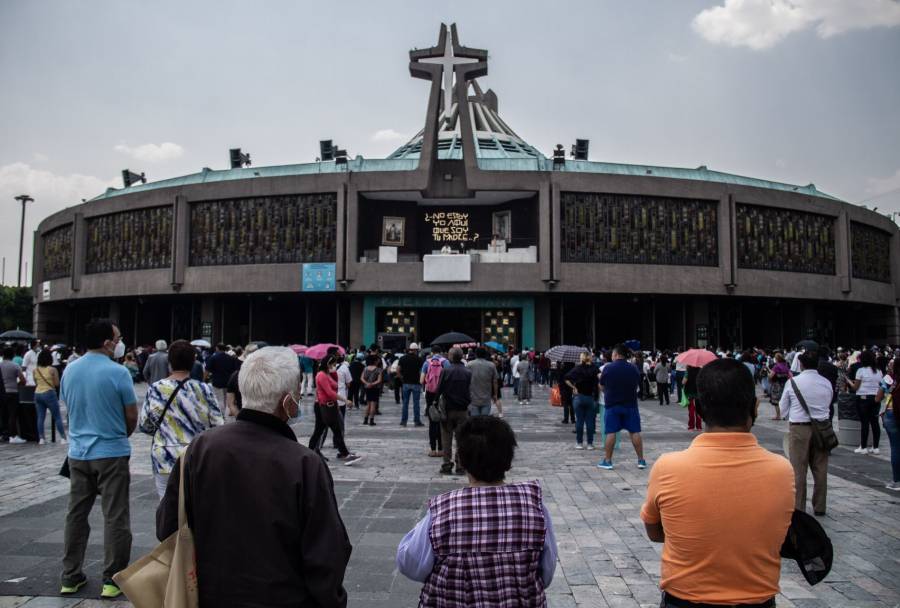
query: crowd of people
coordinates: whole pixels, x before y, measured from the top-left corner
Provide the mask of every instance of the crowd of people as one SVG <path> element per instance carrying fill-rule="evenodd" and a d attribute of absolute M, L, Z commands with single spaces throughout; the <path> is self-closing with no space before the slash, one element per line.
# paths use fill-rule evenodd
<path fill-rule="evenodd" d="M 833 351 L 808 342 L 795 349 L 718 352 L 702 368 L 683 364 L 677 351 L 645 352 L 618 345 L 610 349 L 582 349 L 578 362 L 561 363 L 535 351 L 501 353 L 482 346 L 421 349 L 415 342 L 403 353 L 384 352 L 375 345 L 345 351 L 336 346 L 314 359 L 284 346 L 198 348 L 185 341 L 157 341 L 153 348 L 126 349 L 114 322 L 98 319 L 87 327 L 85 349 L 68 354 L 33 341 L 24 354 L 6 346 L 0 366 L 3 389 L 2 433 L 13 444 L 22 444 L 15 397 L 19 385 L 34 385 L 39 437 L 43 442 L 47 411 L 67 447 L 71 485 L 65 535 L 61 594 L 76 594 L 86 582 L 83 565 L 90 530 L 88 519 L 96 497 L 101 496 L 105 530 L 102 598 L 122 595 L 112 576 L 127 567 L 131 551 L 129 437 L 136 429 L 151 436 L 150 457 L 158 496 L 157 534 L 161 541 L 177 530 L 182 470 L 188 522 L 195 539 L 199 591 L 205 605 L 346 605 L 342 582 L 352 548 L 336 502 L 324 445 L 329 432 L 337 461 L 350 467 L 363 459 L 347 447 L 346 416 L 357 410 L 365 426 L 375 426 L 384 393 L 400 404 L 400 426 L 428 427 L 428 457 L 441 458 L 440 474 L 466 476 L 467 486 L 430 499 L 425 517 L 401 540 L 395 562 L 400 573 L 422 583 L 421 606 L 543 605 L 557 559 L 555 533 L 538 482 L 506 483 L 517 445 L 515 434 L 504 419 L 504 391 L 525 408 L 533 398 L 533 384 L 558 390 L 563 425 L 574 424 L 575 450 L 594 450 L 598 438 L 604 453 L 596 466 L 611 471 L 618 431 L 628 431 L 639 469 L 645 469 L 639 402 L 678 403 L 688 409 L 688 429 L 704 432 L 685 451 L 663 455 L 653 466 L 641 516 L 650 539 L 664 543 L 661 586 L 666 607 L 711 604 L 769 605 L 778 590 L 780 548 L 794 509 L 806 510 L 806 471 L 813 470 L 812 513 L 826 515 L 828 452 L 814 442 L 812 424 L 838 416 L 859 421 L 859 455 L 878 454 L 882 424 L 890 440 L 893 477 L 886 488 L 900 491 L 900 443 L 893 408 L 900 386 L 894 379 L 900 353 L 880 347 Z M 774 408 L 774 419 L 787 421 L 787 461 L 760 447 L 751 431 L 759 413 L 760 396 Z M 300 416 L 303 397 L 313 397 L 314 430 L 304 446 L 289 425 Z M 758 550 L 739 558 L 722 539 L 724 535 L 751 540 Z M 144 400 L 139 405 L 133 383 L 147 382 Z M 713 508 L 707 498 L 713 489 L 721 496 Z M 727 585 L 713 570 L 733 573 Z M 60 400 L 66 407 L 68 426 L 60 413 Z"/>

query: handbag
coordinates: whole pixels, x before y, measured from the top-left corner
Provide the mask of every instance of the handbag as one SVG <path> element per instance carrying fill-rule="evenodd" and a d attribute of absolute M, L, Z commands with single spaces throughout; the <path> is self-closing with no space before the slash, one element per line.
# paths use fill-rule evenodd
<path fill-rule="evenodd" d="M 446 402 L 443 395 L 442 395 L 426 408 L 426 414 L 432 422 L 442 422 L 447 420 L 447 413 Z"/>
<path fill-rule="evenodd" d="M 562 400 L 559 385 L 556 385 L 552 387 L 550 394 L 550 402 L 551 406 L 556 407 L 562 407 Z"/>
<path fill-rule="evenodd" d="M 186 380 L 179 381 L 177 386 L 169 398 L 158 420 L 154 421 L 148 415 L 140 429 L 144 434 L 154 435 L 158 432 L 170 407 L 178 393 L 189 379 L 184 379 Z"/>
<path fill-rule="evenodd" d="M 178 529 L 148 554 L 140 558 L 123 570 L 113 576 L 114 581 L 136 608 L 199 608 L 199 599 L 194 540 L 192 532 L 187 523 L 184 496 L 185 461 L 187 453 L 180 460 L 180 475 L 178 507 Z"/>
<path fill-rule="evenodd" d="M 815 518 L 800 510 L 794 510 L 791 523 L 780 551 L 780 556 L 788 559 L 792 559 L 796 561 L 804 577 L 810 585 L 815 585 L 823 580 L 831 570 L 833 559 L 833 545 L 822 526 Z"/>
<path fill-rule="evenodd" d="M 830 452 L 839 445 L 839 440 L 835 433 L 830 419 L 822 420 L 816 420 L 812 418 L 810 411 L 794 379 L 791 379 L 790 382 L 794 392 L 804 410 L 810 418 L 812 431 L 812 440 L 814 445 L 818 448 L 825 451 Z"/>

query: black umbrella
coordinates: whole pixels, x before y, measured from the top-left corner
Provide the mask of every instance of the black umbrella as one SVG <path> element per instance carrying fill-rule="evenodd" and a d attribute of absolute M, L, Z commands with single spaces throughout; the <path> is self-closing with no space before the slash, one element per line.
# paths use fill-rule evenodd
<path fill-rule="evenodd" d="M 0 340 L 31 340 L 36 339 L 34 335 L 28 332 L 21 330 L 17 329 L 7 331 L 0 334 Z"/>
<path fill-rule="evenodd" d="M 449 332 L 437 337 L 432 341 L 431 345 L 449 345 L 467 343 L 475 342 L 475 339 L 465 334 L 458 332 Z"/>
<path fill-rule="evenodd" d="M 818 351 L 819 347 L 818 343 L 812 340 L 802 340 L 796 344 L 797 349 L 802 350 L 809 352 L 814 352 Z"/>

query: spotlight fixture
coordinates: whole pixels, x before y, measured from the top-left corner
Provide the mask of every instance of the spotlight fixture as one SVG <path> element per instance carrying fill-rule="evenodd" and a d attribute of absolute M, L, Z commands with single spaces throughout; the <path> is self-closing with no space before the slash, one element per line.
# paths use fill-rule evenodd
<path fill-rule="evenodd" d="M 334 147 L 334 160 L 336 164 L 341 165 L 346 165 L 348 161 L 347 150 Z"/>
<path fill-rule="evenodd" d="M 589 140 L 587 139 L 576 139 L 576 143 L 571 147 L 571 156 L 576 160 L 588 160 Z"/>
<path fill-rule="evenodd" d="M 565 151 L 562 144 L 557 144 L 553 152 L 553 162 L 554 168 L 562 167 L 565 163 Z"/>
<path fill-rule="evenodd" d="M 320 140 L 319 144 L 320 148 L 320 153 L 319 158 L 322 162 L 334 160 L 335 156 L 335 147 L 332 140 Z"/>
<path fill-rule="evenodd" d="M 230 149 L 230 165 L 232 169 L 238 168 L 251 165 L 250 153 L 242 153 L 241 148 Z"/>
<path fill-rule="evenodd" d="M 122 176 L 125 189 L 138 182 L 146 183 L 146 178 L 143 172 L 139 174 L 132 172 L 128 169 L 122 170 Z"/>

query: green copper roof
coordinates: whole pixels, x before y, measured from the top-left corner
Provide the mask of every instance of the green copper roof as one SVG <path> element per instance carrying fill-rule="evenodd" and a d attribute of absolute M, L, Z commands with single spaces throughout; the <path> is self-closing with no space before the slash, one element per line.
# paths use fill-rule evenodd
<path fill-rule="evenodd" d="M 746 186 L 798 193 L 835 200 L 841 200 L 815 189 L 815 185 L 799 186 L 708 170 L 705 166 L 694 169 L 568 160 L 557 170 L 552 161 L 539 154 L 535 157 L 480 157 L 478 163 L 480 169 L 488 171 L 558 171 L 616 175 L 626 175 L 693 180 Z M 301 164 L 221 170 L 206 169 L 197 173 L 136 186 L 125 189 L 111 189 L 92 200 L 100 200 L 124 194 L 191 185 L 244 179 L 352 172 L 409 171 L 417 169 L 418 158 L 365 159 L 357 156 L 345 165 L 337 165 L 333 162 L 318 162 Z"/>

